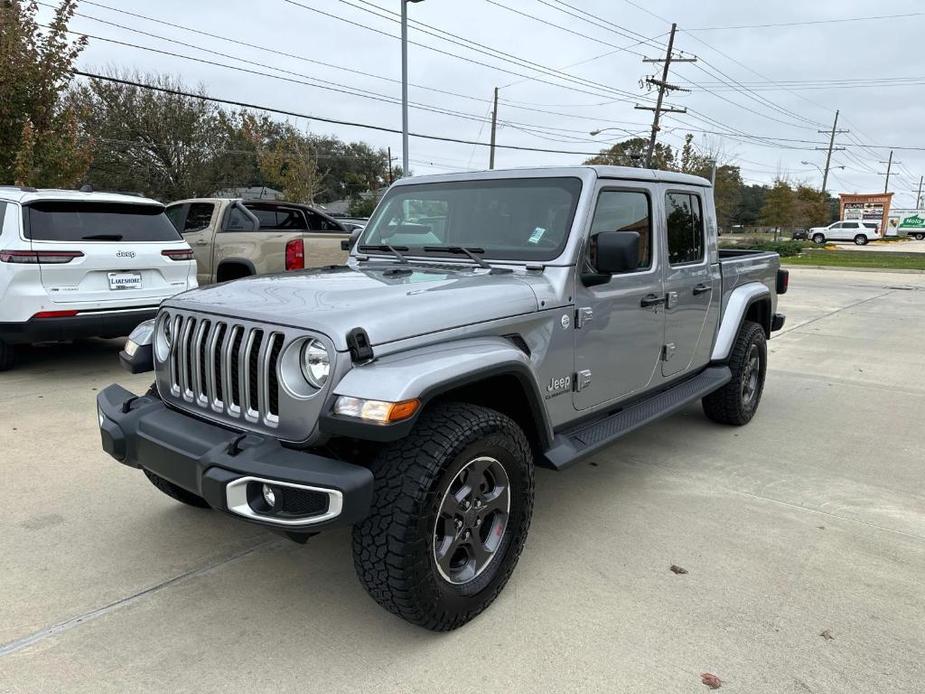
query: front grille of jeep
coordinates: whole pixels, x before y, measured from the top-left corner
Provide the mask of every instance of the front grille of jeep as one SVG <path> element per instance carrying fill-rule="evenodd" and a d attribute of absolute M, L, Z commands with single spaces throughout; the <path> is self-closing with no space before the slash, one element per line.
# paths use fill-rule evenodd
<path fill-rule="evenodd" d="M 270 328 L 259 327 L 211 317 L 170 315 L 172 342 L 168 365 L 171 392 L 187 403 L 240 420 L 273 428 L 279 425 L 279 389 L 278 362 L 285 340 L 285 335 Z"/>

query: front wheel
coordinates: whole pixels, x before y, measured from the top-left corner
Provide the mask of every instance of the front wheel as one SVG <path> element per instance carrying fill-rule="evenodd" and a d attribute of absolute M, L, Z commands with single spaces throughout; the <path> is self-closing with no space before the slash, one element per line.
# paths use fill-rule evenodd
<path fill-rule="evenodd" d="M 702 403 L 706 416 L 716 422 L 734 425 L 743 425 L 751 421 L 756 411 L 763 392 L 767 363 L 767 349 L 764 328 L 758 323 L 746 321 L 741 328 L 730 355 L 729 366 L 733 377 L 726 385 L 703 398 Z"/>
<path fill-rule="evenodd" d="M 868 244 L 868 237 L 862 234 L 859 234 L 854 237 L 854 241 L 856 245 L 861 246 Z"/>
<path fill-rule="evenodd" d="M 815 244 L 820 245 L 822 245 L 825 241 L 825 237 L 822 233 L 818 233 L 813 235 L 812 240 Z"/>
<path fill-rule="evenodd" d="M 383 449 L 370 466 L 375 476 L 374 502 L 369 516 L 353 528 L 353 550 L 356 573 L 367 591 L 381 606 L 409 622 L 438 632 L 461 627 L 493 603 L 515 568 L 528 531 L 533 509 L 534 471 L 531 449 L 521 429 L 509 417 L 488 408 L 461 403 L 446 403 L 424 412 L 410 436 Z"/>

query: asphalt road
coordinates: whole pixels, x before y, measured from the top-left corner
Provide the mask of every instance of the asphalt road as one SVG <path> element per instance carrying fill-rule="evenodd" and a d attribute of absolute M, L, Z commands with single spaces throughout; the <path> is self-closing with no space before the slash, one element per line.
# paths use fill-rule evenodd
<path fill-rule="evenodd" d="M 0 692 L 256 691 L 361 692 L 499 691 L 704 692 L 701 673 L 714 673 L 729 692 L 920 692 L 925 690 L 925 368 L 925 275 L 795 269 L 781 309 L 789 315 L 785 331 L 772 340 L 768 381 L 758 417 L 739 430 L 712 424 L 694 407 L 635 434 L 567 473 L 538 473 L 536 513 L 524 554 L 509 585 L 489 611 L 461 630 L 440 636 L 410 626 L 377 607 L 355 582 L 346 531 L 318 536 L 303 547 L 212 512 L 183 507 L 157 492 L 139 473 L 119 465 L 99 451 L 94 392 L 115 380 L 141 391 L 150 379 L 127 376 L 116 367 L 118 343 L 97 341 L 33 349 L 18 370 L 0 375 L 0 487 L 5 508 L 0 523 Z M 671 573 L 673 563 L 689 573 Z"/>

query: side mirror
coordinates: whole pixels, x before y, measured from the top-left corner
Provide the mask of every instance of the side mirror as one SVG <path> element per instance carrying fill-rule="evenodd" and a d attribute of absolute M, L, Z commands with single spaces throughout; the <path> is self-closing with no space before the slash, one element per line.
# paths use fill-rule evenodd
<path fill-rule="evenodd" d="M 361 233 L 362 233 L 363 229 L 356 229 L 351 232 L 349 239 L 341 240 L 341 250 L 350 251 L 355 244 L 358 240 Z"/>
<path fill-rule="evenodd" d="M 153 354 L 153 344 L 156 319 L 151 319 L 140 324 L 132 331 L 123 349 L 119 354 L 119 359 L 122 367 L 130 373 L 135 374 L 153 371 L 154 367 Z"/>
<path fill-rule="evenodd" d="M 596 268 L 598 273 L 608 275 L 617 274 L 635 270 L 639 267 L 639 248 L 640 236 L 638 232 L 630 231 L 605 231 L 596 235 Z"/>

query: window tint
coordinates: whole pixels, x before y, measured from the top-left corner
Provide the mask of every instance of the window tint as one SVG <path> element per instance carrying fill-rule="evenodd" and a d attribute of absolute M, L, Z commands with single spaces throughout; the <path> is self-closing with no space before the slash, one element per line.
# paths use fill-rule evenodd
<path fill-rule="evenodd" d="M 686 193 L 669 193 L 666 198 L 668 254 L 670 264 L 675 265 L 686 263 L 698 262 L 704 258 L 704 234 L 702 210 L 699 196 Z"/>
<path fill-rule="evenodd" d="M 203 230 L 209 227 L 214 209 L 214 205 L 210 203 L 192 203 L 189 207 L 184 226 L 183 233 L 189 233 Z"/>
<path fill-rule="evenodd" d="M 599 195 L 591 226 L 588 261 L 592 269 L 596 270 L 596 238 L 599 233 L 606 231 L 634 231 L 639 233 L 640 239 L 638 268 L 643 269 L 651 267 L 652 245 L 652 235 L 650 205 L 648 196 L 641 192 L 603 190 Z"/>
<path fill-rule="evenodd" d="M 175 241 L 180 239 L 180 235 L 168 219 L 160 205 L 58 201 L 43 201 L 28 205 L 27 237 L 37 240 L 68 241 L 123 241 L 128 242 Z"/>
<path fill-rule="evenodd" d="M 168 219 L 177 231 L 182 231 L 188 206 L 190 205 L 182 204 L 170 206 L 166 209 L 165 213 Z"/>
<path fill-rule="evenodd" d="M 247 205 L 248 209 L 258 218 L 261 230 L 307 230 L 308 228 L 303 212 L 299 208 L 269 207 L 263 207 L 255 205 Z"/>
<path fill-rule="evenodd" d="M 329 219 L 324 216 L 313 211 L 306 211 L 306 215 L 308 218 L 308 225 L 310 230 L 315 231 L 321 231 L 342 232 L 345 230 L 336 222 Z"/>

